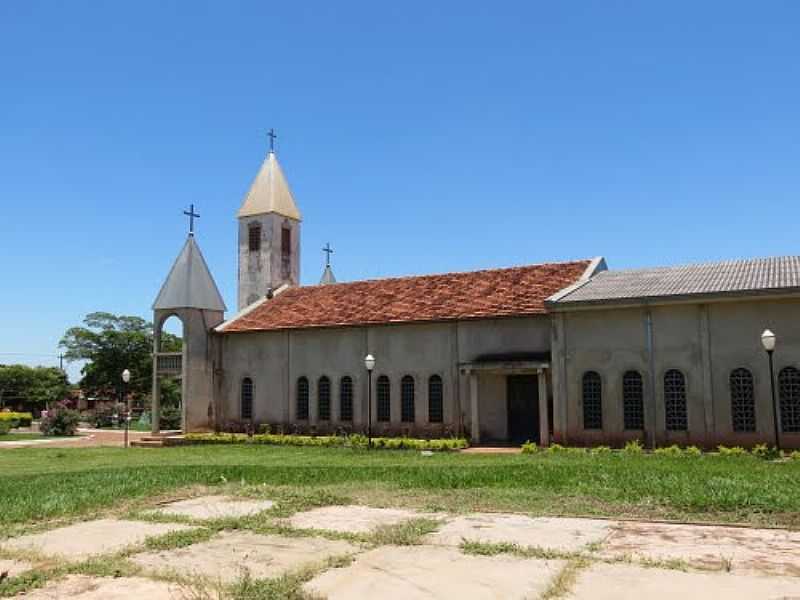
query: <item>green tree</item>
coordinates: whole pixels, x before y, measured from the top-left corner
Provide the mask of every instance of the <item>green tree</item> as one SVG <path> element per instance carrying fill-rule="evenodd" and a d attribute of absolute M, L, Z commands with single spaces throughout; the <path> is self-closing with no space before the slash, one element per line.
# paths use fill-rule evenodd
<path fill-rule="evenodd" d="M 24 404 L 43 408 L 49 403 L 63 400 L 68 393 L 69 385 L 66 376 L 60 369 L 53 367 L 32 367 L 25 365 L 0 365 L 0 407 L 9 405 Z"/>
<path fill-rule="evenodd" d="M 69 361 L 87 360 L 82 370 L 81 387 L 87 395 L 108 398 L 117 396 L 120 392 L 122 371 L 127 368 L 131 371 L 130 392 L 135 395 L 144 396 L 149 393 L 152 380 L 152 361 L 153 329 L 152 324 L 137 316 L 119 316 L 104 312 L 96 312 L 86 316 L 83 326 L 73 327 L 66 332 L 59 345 L 65 352 L 65 359 Z M 182 342 L 179 337 L 163 332 L 162 337 L 162 350 L 168 352 L 180 352 Z"/>

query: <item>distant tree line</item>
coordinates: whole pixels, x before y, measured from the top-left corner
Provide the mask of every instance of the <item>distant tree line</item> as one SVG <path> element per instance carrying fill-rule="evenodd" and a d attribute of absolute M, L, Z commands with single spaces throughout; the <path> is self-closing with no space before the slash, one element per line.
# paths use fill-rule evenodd
<path fill-rule="evenodd" d="M 16 364 L 14 365 L 0 365 L 0 408 L 32 410 L 45 408 L 50 403 L 63 400 L 67 397 L 70 387 L 66 376 L 63 371 L 55 367 L 35 367 Z"/>

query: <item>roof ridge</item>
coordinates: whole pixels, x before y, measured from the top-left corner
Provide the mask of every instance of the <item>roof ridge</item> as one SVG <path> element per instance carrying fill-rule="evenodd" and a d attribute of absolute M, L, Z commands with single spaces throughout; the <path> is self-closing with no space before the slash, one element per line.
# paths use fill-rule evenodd
<path fill-rule="evenodd" d="M 491 268 L 463 271 L 452 271 L 437 273 L 431 273 L 416 275 L 405 275 L 397 276 L 377 277 L 352 281 L 338 282 L 324 285 L 320 284 L 304 285 L 290 289 L 306 289 L 318 287 L 334 288 L 369 283 L 440 277 L 459 275 L 476 275 L 484 273 L 492 273 L 540 267 L 574 265 L 580 263 L 590 263 L 593 259 L 586 258 L 580 259 L 537 263 L 518 265 L 506 267 Z"/>
<path fill-rule="evenodd" d="M 598 275 L 604 274 L 607 276 L 612 275 L 623 274 L 640 273 L 648 271 L 656 271 L 677 270 L 695 267 L 693 268 L 727 265 L 732 265 L 738 263 L 753 263 L 761 261 L 773 261 L 781 259 L 795 259 L 800 260 L 800 255 L 774 255 L 772 256 L 728 259 L 718 260 L 713 260 L 691 263 L 683 263 L 675 265 L 660 265 L 648 267 L 638 267 L 618 269 L 610 269 L 598 273 Z"/>

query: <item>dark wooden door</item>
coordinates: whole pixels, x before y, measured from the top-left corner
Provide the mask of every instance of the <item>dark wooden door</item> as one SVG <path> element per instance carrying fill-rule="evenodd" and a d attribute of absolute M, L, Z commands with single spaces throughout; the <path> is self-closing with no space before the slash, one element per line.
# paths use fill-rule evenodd
<path fill-rule="evenodd" d="M 515 375 L 507 377 L 508 425 L 509 440 L 518 444 L 529 440 L 538 443 L 540 434 L 539 423 L 539 406 L 538 377 L 534 375 Z"/>

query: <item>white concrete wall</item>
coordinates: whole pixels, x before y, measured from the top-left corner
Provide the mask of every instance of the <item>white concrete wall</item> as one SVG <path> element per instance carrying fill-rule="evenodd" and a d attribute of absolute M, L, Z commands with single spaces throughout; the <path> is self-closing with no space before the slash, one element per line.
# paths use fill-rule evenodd
<path fill-rule="evenodd" d="M 643 375 L 647 441 L 662 445 L 675 443 L 700 445 L 773 443 L 773 423 L 767 358 L 760 344 L 760 333 L 769 326 L 778 336 L 775 376 L 784 365 L 800 365 L 800 300 L 753 299 L 699 304 L 677 304 L 648 307 L 602 308 L 561 312 L 554 315 L 552 331 L 556 425 L 556 441 L 576 444 L 621 443 L 633 438 L 643 438 L 644 432 L 623 430 L 621 378 L 626 370 L 637 370 Z M 729 372 L 738 367 L 747 367 L 755 378 L 757 434 L 733 433 L 729 385 Z M 686 380 L 688 419 L 688 432 L 667 432 L 665 426 L 663 383 L 664 375 L 670 369 L 680 369 Z M 589 370 L 598 371 L 603 381 L 603 431 L 584 431 L 582 421 L 582 375 Z M 651 316 L 653 345 L 652 366 L 648 348 L 648 310 Z M 800 446 L 799 434 L 784 434 L 783 443 Z"/>
<path fill-rule="evenodd" d="M 367 353 L 374 354 L 377 362 L 373 375 L 373 429 L 399 431 L 412 426 L 401 422 L 401 378 L 409 374 L 415 381 L 415 428 L 442 429 L 441 425 L 428 424 L 428 378 L 435 374 L 442 378 L 444 393 L 444 425 L 454 431 L 470 423 L 468 378 L 459 374 L 458 365 L 486 354 L 521 352 L 546 352 L 549 347 L 549 317 L 537 317 L 473 321 L 332 328 L 222 335 L 221 340 L 223 375 L 219 388 L 220 424 L 239 419 L 239 392 L 242 378 L 251 377 L 255 383 L 254 421 L 286 424 L 296 422 L 296 385 L 299 377 L 306 376 L 309 381 L 309 426 L 333 428 L 342 425 L 362 430 L 367 423 L 367 374 L 362 362 Z M 491 440 L 505 438 L 507 427 L 505 378 L 481 375 L 481 428 Z M 380 375 L 389 376 L 391 387 L 391 421 L 388 427 L 377 423 L 375 384 Z M 352 423 L 339 423 L 339 381 L 346 374 L 354 380 L 354 418 Z M 317 384 L 323 374 L 331 379 L 331 422 L 318 423 Z"/>

